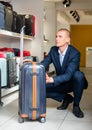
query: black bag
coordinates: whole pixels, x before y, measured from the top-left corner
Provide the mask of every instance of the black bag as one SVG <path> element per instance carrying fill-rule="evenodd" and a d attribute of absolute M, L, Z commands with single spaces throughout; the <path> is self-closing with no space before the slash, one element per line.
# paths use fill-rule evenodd
<path fill-rule="evenodd" d="M 34 36 L 35 34 L 35 16 L 31 15 L 25 15 L 25 34 L 27 35 Z"/>
<path fill-rule="evenodd" d="M 25 24 L 25 15 L 19 14 L 18 14 L 16 18 L 17 18 L 16 21 L 16 32 L 19 33 L 20 33 L 21 29 Z"/>
<path fill-rule="evenodd" d="M 8 8 L 12 10 L 13 10 L 13 7 L 9 2 L 1 1 L 0 2 L 2 4 Z"/>
<path fill-rule="evenodd" d="M 13 32 L 17 32 L 17 15 L 18 15 L 16 11 L 13 11 L 13 17 L 12 26 L 12 30 Z"/>
<path fill-rule="evenodd" d="M 12 13 L 12 8 L 10 8 L 10 6 L 7 6 L 3 4 L 3 2 L 2 1 L 0 1 L 0 28 L 3 29 L 10 31 L 12 30 L 12 20 L 13 20 L 13 13 Z M 9 7 L 9 8 L 8 8 Z"/>

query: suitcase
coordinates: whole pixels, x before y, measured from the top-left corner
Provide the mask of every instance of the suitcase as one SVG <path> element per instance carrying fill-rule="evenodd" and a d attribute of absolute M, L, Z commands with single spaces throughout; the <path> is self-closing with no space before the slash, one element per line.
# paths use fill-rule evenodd
<path fill-rule="evenodd" d="M 12 31 L 12 25 L 13 17 L 13 13 L 11 9 L 9 8 L 5 8 L 5 28 L 3 29 L 10 31 Z"/>
<path fill-rule="evenodd" d="M 4 27 L 4 5 L 0 3 L 0 28 L 3 29 Z"/>
<path fill-rule="evenodd" d="M 3 4 L 1 0 L 0 3 L 0 28 L 3 29 L 10 31 L 12 30 L 12 25 L 13 15 L 11 7 L 7 5 L 7 7 L 4 3 Z"/>
<path fill-rule="evenodd" d="M 0 58 L 0 63 L 1 75 L 1 87 L 7 87 L 7 62 L 5 58 Z"/>
<path fill-rule="evenodd" d="M 7 87 L 10 88 L 14 86 L 15 84 L 16 86 L 17 80 L 17 71 L 16 62 L 16 58 L 14 57 L 15 58 L 7 59 Z"/>
<path fill-rule="evenodd" d="M 13 48 L 14 52 L 14 55 L 17 56 L 18 56 L 18 54 L 20 51 L 20 49 L 18 48 Z"/>
<path fill-rule="evenodd" d="M 25 119 L 36 120 L 38 120 L 43 123 L 46 121 L 46 88 L 45 83 L 46 85 L 45 80 L 45 70 L 44 65 L 43 67 L 40 63 L 34 62 L 33 63 L 30 59 L 26 59 L 23 61 L 25 61 L 23 64 L 22 57 L 23 59 L 22 55 L 23 55 L 21 52 L 20 72 L 19 75 L 19 112 L 18 110 L 19 118 L 18 120 L 19 122 L 20 123 L 24 122 Z M 22 53 L 23 45 L 22 47 L 23 43 L 23 42 L 22 39 L 20 44 L 21 46 L 21 51 Z M 29 62 L 26 62 L 27 61 Z"/>
<path fill-rule="evenodd" d="M 26 50 L 23 50 L 23 57 L 27 56 L 31 56 L 31 55 L 30 51 Z M 20 56 L 20 50 L 18 53 L 18 56 Z"/>
<path fill-rule="evenodd" d="M 20 57 L 16 57 L 16 65 L 17 69 L 16 72 L 17 70 L 16 74 L 17 80 L 16 78 L 18 85 L 19 83 L 19 67 L 20 61 Z"/>
<path fill-rule="evenodd" d="M 3 106 L 3 103 L 1 99 L 2 99 L 1 90 L 1 68 L 0 70 L 0 106 Z"/>
<path fill-rule="evenodd" d="M 15 57 L 14 53 L 12 52 L 4 52 L 6 53 L 6 57 L 7 59 L 11 59 Z"/>
<path fill-rule="evenodd" d="M 0 58 L 6 58 L 6 53 L 1 51 L 0 52 Z"/>
<path fill-rule="evenodd" d="M 33 15 L 25 15 L 25 34 L 31 36 L 35 36 L 35 16 Z"/>

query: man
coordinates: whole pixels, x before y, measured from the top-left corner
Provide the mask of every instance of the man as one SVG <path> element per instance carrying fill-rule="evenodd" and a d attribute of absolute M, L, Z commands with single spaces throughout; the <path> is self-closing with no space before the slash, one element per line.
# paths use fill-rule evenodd
<path fill-rule="evenodd" d="M 63 28 L 59 30 L 56 35 L 56 46 L 53 46 L 50 50 L 50 51 L 44 60 L 41 62 L 45 67 L 46 69 L 52 62 L 53 64 L 56 72 L 56 76 L 52 77 L 50 77 L 47 73 L 46 76 L 46 94 L 47 98 L 51 98 L 60 102 L 62 102 L 62 104 L 58 107 L 56 108 L 59 110 L 63 110 L 67 108 L 69 104 L 73 102 L 73 114 L 77 117 L 81 118 L 84 117 L 84 113 L 81 110 L 79 104 L 80 106 L 80 102 L 83 92 L 83 90 L 87 88 L 88 84 L 83 72 L 82 73 L 79 69 L 80 59 L 80 52 L 75 48 L 71 45 L 69 44 L 70 42 L 70 34 L 69 30 Z M 68 93 L 73 92 L 74 97 Z"/>

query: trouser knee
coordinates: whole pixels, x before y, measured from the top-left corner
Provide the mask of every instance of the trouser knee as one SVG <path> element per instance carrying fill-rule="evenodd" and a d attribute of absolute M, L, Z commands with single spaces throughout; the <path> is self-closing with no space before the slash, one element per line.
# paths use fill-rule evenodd
<path fill-rule="evenodd" d="M 84 77 L 84 73 L 80 71 L 77 71 L 75 72 L 73 77 L 74 81 L 76 81 L 80 83 L 82 80 L 83 82 Z"/>

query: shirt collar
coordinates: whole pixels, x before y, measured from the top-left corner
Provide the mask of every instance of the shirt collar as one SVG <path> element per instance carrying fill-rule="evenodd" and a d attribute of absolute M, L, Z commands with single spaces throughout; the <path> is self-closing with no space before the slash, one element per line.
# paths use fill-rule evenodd
<path fill-rule="evenodd" d="M 66 52 L 68 48 L 68 45 L 62 54 L 58 48 L 58 50 L 59 54 L 63 56 L 65 56 Z"/>

